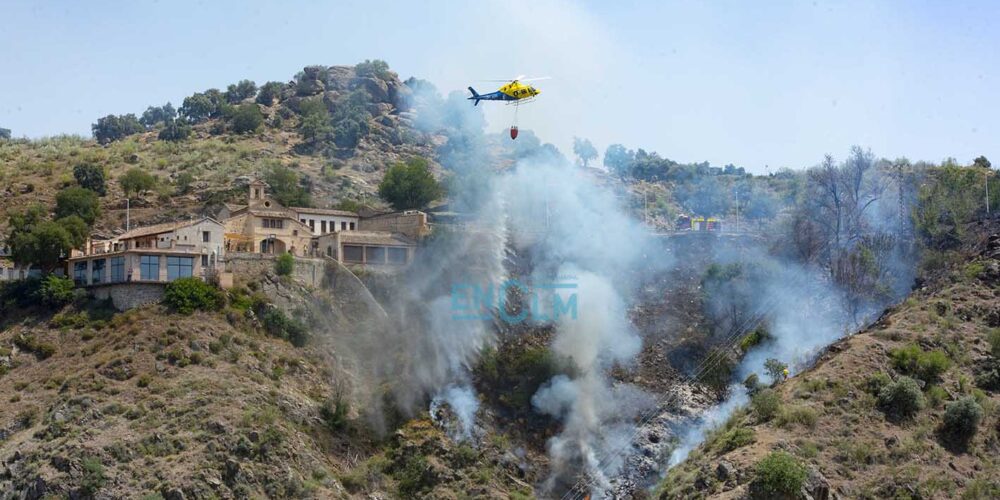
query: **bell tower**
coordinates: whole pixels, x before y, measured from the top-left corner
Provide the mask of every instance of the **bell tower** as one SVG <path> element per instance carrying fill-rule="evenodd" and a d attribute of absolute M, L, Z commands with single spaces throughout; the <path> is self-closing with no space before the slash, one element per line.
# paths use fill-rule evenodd
<path fill-rule="evenodd" d="M 265 199 L 267 184 L 259 179 L 255 179 L 249 183 L 248 187 L 249 191 L 248 196 L 249 194 L 248 200 L 249 204 L 253 204 L 262 200 Z"/>

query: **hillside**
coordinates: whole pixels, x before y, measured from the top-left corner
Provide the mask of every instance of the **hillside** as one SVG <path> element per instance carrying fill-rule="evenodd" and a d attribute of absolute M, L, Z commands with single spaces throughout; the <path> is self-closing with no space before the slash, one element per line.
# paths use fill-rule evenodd
<path fill-rule="evenodd" d="M 100 141 L 70 136 L 59 136 L 37 140 L 0 140 L 0 188 L 5 194 L 0 205 L 0 224 L 6 224 L 9 211 L 36 202 L 50 206 L 57 191 L 74 184 L 73 167 L 90 164 L 104 170 L 108 194 L 101 199 L 105 214 L 95 229 L 102 233 L 124 226 L 126 203 L 120 180 L 129 169 L 137 168 L 158 178 L 154 187 L 131 197 L 132 225 L 173 219 L 205 211 L 224 202 L 243 202 L 243 192 L 234 188 L 234 180 L 242 176 L 264 175 L 279 166 L 294 171 L 298 184 L 307 189 L 313 205 L 326 208 L 345 201 L 384 206 L 374 193 L 387 167 L 415 156 L 429 159 L 436 174 L 443 173 L 434 161 L 436 145 L 445 140 L 415 128 L 409 88 L 387 69 L 360 77 L 355 66 L 310 66 L 288 83 L 275 85 L 273 101 L 266 105 L 252 96 L 230 98 L 214 89 L 187 98 L 209 95 L 219 102 L 214 113 L 185 118 L 186 107 L 181 106 L 178 118 L 137 126 L 113 140 Z M 302 129 L 309 103 L 326 115 L 331 127 L 323 138 L 308 138 Z M 232 110 L 242 108 L 260 110 L 261 122 L 249 130 L 238 130 Z M 352 143 L 342 142 L 334 127 L 346 123 L 361 123 Z M 176 123 L 188 131 L 185 137 L 167 140 L 160 137 L 168 123 Z"/>
<path fill-rule="evenodd" d="M 747 495 L 774 498 L 780 494 L 761 492 L 758 463 L 774 450 L 786 451 L 809 470 L 803 491 L 816 498 L 996 498 L 1000 491 L 1000 413 L 1000 402 L 996 374 L 1000 345 L 1000 228 L 995 219 L 988 224 L 973 224 L 963 252 L 965 259 L 930 278 L 904 302 L 891 309 L 866 330 L 827 347 L 812 368 L 775 386 L 778 402 L 758 395 L 747 409 L 736 413 L 682 464 L 670 471 L 660 486 L 659 498 L 743 498 Z M 906 375 L 918 379 L 924 404 L 913 416 L 894 415 L 881 393 L 882 388 Z M 944 429 L 945 409 L 959 399 L 970 397 L 981 407 L 982 417 L 977 430 L 967 442 Z M 907 349 L 944 354 L 936 362 L 920 361 L 914 369 L 901 354 Z"/>

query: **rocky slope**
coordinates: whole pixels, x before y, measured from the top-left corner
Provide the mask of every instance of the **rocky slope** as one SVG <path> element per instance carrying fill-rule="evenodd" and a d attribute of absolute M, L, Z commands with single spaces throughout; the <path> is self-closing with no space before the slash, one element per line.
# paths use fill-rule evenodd
<path fill-rule="evenodd" d="M 831 345 L 817 360 L 815 367 L 774 387 L 780 398 L 777 408 L 756 403 L 736 414 L 681 465 L 671 470 L 659 489 L 658 498 L 722 498 L 767 497 L 754 488 L 760 483 L 758 463 L 773 450 L 790 452 L 809 471 L 801 491 L 788 497 L 811 498 L 993 498 L 1000 494 L 1000 396 L 995 378 L 999 351 L 989 343 L 998 341 L 1000 318 L 1000 226 L 996 220 L 974 224 L 970 234 L 976 235 L 964 250 L 967 260 L 928 280 L 903 303 L 886 312 L 871 328 Z M 893 414 L 879 388 L 908 375 L 917 379 L 924 404 L 914 415 L 904 419 Z M 976 433 L 965 443 L 944 425 L 946 407 L 967 396 L 975 400 L 983 412 Z M 946 369 L 936 377 L 901 360 L 906 348 L 942 353 L 935 364 Z M 925 367 L 933 363 L 922 361 L 918 365 Z"/>

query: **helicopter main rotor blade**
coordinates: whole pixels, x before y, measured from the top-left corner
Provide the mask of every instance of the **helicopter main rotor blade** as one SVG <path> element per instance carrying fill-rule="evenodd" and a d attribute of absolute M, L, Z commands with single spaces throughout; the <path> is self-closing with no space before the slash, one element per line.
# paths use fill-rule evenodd
<path fill-rule="evenodd" d="M 525 79 L 521 79 L 518 81 L 524 82 L 537 81 L 544 80 L 548 80 L 552 79 L 552 77 L 546 76 L 544 77 L 537 77 Z"/>

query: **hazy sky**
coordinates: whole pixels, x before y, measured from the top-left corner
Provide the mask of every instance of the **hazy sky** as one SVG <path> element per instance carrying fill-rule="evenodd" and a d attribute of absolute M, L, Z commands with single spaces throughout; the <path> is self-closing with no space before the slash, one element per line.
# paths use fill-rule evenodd
<path fill-rule="evenodd" d="M 817 163 L 825 152 L 842 157 L 853 143 L 869 147 L 879 156 L 934 160 L 953 155 L 964 163 L 981 154 L 1000 160 L 1000 1 L 810 2 L 687 1 L 681 2 L 573 2 L 556 0 L 441 2 L 323 1 L 129 2 L 43 2 L 0 0 L 0 127 L 11 128 L 16 136 L 35 137 L 69 132 L 88 135 L 95 118 L 111 113 L 142 112 L 147 105 L 171 101 L 176 107 L 190 93 L 246 79 L 287 81 L 306 64 L 352 64 L 367 58 L 384 58 L 400 75 L 427 78 L 445 92 L 471 85 L 488 92 L 493 84 L 476 81 L 526 75 L 554 77 L 539 83 L 541 98 L 520 110 L 519 126 L 534 130 L 568 154 L 572 136 L 589 137 L 602 152 L 610 142 L 653 150 L 674 160 L 734 163 L 761 173 L 765 166 L 799 168 Z M 513 108 L 484 102 L 493 131 L 510 126 Z"/>

